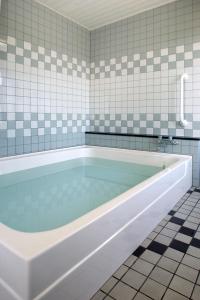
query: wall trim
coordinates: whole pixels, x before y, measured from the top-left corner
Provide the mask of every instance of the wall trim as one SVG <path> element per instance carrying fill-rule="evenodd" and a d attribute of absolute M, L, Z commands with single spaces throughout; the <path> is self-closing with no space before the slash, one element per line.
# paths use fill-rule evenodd
<path fill-rule="evenodd" d="M 136 134 L 120 133 L 104 132 L 90 131 L 86 131 L 85 134 L 100 135 L 107 135 L 116 136 L 133 137 L 140 137 L 153 138 L 157 138 L 161 135 L 142 134 Z M 173 139 L 182 140 L 191 140 L 200 141 L 200 138 L 191 137 L 181 136 L 173 136 Z M 164 135 L 161 137 L 165 139 L 169 138 L 169 136 Z"/>

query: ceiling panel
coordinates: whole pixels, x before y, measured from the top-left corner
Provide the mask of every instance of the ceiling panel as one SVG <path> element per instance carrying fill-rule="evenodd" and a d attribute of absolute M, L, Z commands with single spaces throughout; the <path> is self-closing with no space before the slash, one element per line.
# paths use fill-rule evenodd
<path fill-rule="evenodd" d="M 36 1 L 46 6 L 64 16 L 74 21 L 87 29 L 92 30 L 125 18 L 153 8 L 161 6 L 176 0 L 55 0 L 38 0 Z"/>

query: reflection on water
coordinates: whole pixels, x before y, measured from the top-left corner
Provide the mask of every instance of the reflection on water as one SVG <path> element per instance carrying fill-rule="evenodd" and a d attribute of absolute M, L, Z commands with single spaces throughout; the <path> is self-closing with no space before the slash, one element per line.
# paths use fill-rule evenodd
<path fill-rule="evenodd" d="M 135 185 L 158 172 L 161 168 L 141 165 L 94 158 L 81 158 L 41 167 L 0 176 L 0 221 L 10 227 L 20 231 L 29 232 L 36 232 L 48 230 L 56 228 L 66 224 L 74 220 L 124 192 Z"/>

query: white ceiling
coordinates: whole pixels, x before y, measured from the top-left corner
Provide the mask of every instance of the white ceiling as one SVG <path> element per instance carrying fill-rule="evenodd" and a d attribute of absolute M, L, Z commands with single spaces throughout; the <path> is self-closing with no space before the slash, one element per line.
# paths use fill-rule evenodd
<path fill-rule="evenodd" d="M 74 21 L 87 29 L 92 30 L 125 18 L 139 13 L 152 8 L 158 7 L 176 0 L 35 0 L 43 5 L 44 5 L 62 15 Z"/>

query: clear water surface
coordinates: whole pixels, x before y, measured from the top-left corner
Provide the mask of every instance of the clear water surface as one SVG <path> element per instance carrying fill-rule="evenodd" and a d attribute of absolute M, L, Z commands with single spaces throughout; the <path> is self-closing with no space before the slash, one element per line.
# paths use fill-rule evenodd
<path fill-rule="evenodd" d="M 81 158 L 63 162 L 35 168 L 0 176 L 0 222 L 16 230 L 26 232 L 39 232 L 54 229 L 64 225 L 76 219 L 106 202 L 117 196 L 161 170 L 161 168 L 157 167 L 96 158 Z"/>

